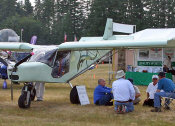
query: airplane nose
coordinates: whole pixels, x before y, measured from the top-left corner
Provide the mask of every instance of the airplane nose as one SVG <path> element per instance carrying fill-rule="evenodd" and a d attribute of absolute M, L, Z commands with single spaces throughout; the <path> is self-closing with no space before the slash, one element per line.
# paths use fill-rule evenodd
<path fill-rule="evenodd" d="M 26 62 L 21 64 L 17 67 L 17 71 L 16 72 L 12 72 L 12 73 L 11 77 L 9 74 L 9 76 L 13 81 L 24 82 L 31 82 L 44 81 L 42 80 L 46 78 L 50 76 L 49 75 L 51 76 L 51 72 L 52 68 L 45 64 L 40 62 Z"/>

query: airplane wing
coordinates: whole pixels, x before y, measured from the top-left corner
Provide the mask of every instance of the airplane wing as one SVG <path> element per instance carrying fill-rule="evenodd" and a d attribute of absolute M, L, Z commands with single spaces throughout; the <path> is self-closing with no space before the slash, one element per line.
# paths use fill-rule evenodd
<path fill-rule="evenodd" d="M 159 40 L 158 39 L 154 40 L 113 40 L 99 41 L 95 41 L 77 42 L 67 42 L 60 45 L 58 46 L 59 50 L 94 50 L 99 49 L 103 50 L 107 49 L 110 50 L 116 48 L 134 49 L 139 48 L 170 48 L 174 48 L 175 46 L 175 40 L 169 40 L 163 39 Z"/>
<path fill-rule="evenodd" d="M 76 42 L 69 42 L 63 43 L 57 46 L 53 46 L 58 48 L 59 51 L 70 50 L 76 50 L 74 51 L 81 50 L 97 50 L 95 49 L 102 50 L 111 50 L 117 48 L 133 49 L 140 48 L 175 48 L 175 41 L 174 39 L 168 40 L 164 39 L 148 40 L 129 40 L 125 39 L 127 40 L 106 40 L 98 41 L 100 40 L 94 41 Z M 44 46 L 34 45 L 27 43 L 8 42 L 0 42 L 0 49 L 2 50 L 19 51 L 30 51 L 35 48 L 42 48 L 47 47 L 48 49 L 48 46 Z"/>
<path fill-rule="evenodd" d="M 4 50 L 17 51 L 31 51 L 34 47 L 34 45 L 28 43 L 24 43 L 12 42 L 0 42 L 0 50 Z"/>
<path fill-rule="evenodd" d="M 108 49 L 110 50 L 116 48 L 134 49 L 138 48 L 175 48 L 175 28 L 161 28 L 157 29 L 153 28 L 154 29 L 147 29 L 128 35 L 113 35 L 106 40 L 103 39 L 105 38 L 95 37 L 83 37 L 78 43 L 76 42 L 69 42 L 59 45 L 59 50 L 93 50 L 100 49 L 104 50 Z"/>
<path fill-rule="evenodd" d="M 175 28 L 169 28 L 165 29 L 148 29 L 140 31 L 130 35 L 114 35 L 110 38 L 107 39 L 109 40 L 104 40 L 103 37 L 82 37 L 80 41 L 78 42 L 69 42 L 63 43 L 59 45 L 51 45 L 50 47 L 54 47 L 58 48 L 59 51 L 70 50 L 78 51 L 83 50 L 110 50 L 118 48 L 132 49 L 141 48 L 175 48 Z M 8 42 L 0 42 L 0 49 L 6 50 L 4 49 L 18 51 L 18 50 L 23 51 L 29 51 L 34 48 L 40 48 L 44 47 L 48 48 L 49 46 L 33 45 L 28 43 Z"/>
<path fill-rule="evenodd" d="M 33 49 L 40 48 L 55 48 L 58 46 L 56 45 L 35 45 L 27 43 L 17 42 L 0 42 L 0 50 L 4 50 L 15 51 L 29 52 Z"/>

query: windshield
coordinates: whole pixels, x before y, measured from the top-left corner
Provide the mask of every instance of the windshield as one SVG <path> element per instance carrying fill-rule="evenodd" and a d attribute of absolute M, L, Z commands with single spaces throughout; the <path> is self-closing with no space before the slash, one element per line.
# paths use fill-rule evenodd
<path fill-rule="evenodd" d="M 44 48 L 40 49 L 35 49 L 33 50 L 34 54 L 30 59 L 29 62 L 41 62 L 46 64 L 52 67 L 53 65 L 53 63 L 56 52 L 57 49 L 55 48 Z"/>
<path fill-rule="evenodd" d="M 11 61 L 15 61 L 18 62 L 23 59 L 31 53 L 27 52 L 12 52 L 10 59 Z"/>

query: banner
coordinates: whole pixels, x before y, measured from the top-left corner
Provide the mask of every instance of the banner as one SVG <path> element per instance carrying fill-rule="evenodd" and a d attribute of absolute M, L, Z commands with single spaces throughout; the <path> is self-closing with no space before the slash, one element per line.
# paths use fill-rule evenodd
<path fill-rule="evenodd" d="M 36 45 L 34 44 L 36 44 L 37 36 L 33 36 L 31 39 L 30 44 Z"/>
<path fill-rule="evenodd" d="M 138 61 L 138 66 L 162 66 L 162 61 Z"/>

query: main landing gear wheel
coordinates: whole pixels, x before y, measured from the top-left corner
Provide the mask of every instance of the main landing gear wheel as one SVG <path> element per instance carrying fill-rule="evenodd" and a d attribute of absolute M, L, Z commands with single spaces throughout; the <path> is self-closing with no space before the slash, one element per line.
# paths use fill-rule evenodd
<path fill-rule="evenodd" d="M 70 100 L 72 104 L 80 104 L 78 93 L 75 85 L 71 90 L 70 95 Z"/>

